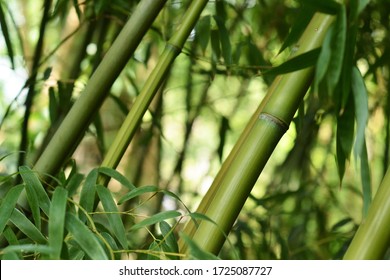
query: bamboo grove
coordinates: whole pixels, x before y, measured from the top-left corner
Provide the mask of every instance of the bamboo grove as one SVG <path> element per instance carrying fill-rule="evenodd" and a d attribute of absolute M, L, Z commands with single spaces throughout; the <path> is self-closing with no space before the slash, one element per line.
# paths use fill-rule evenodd
<path fill-rule="evenodd" d="M 249 0 L 183 1 L 170 0 L 110 1 L 103 0 L 71 1 L 64 0 L 20 1 L 0 1 L 1 63 L 7 68 L 0 83 L 1 110 L 0 135 L 1 204 L 0 209 L 0 255 L 2 259 L 372 259 L 388 259 L 390 255 L 390 195 L 389 146 L 390 142 L 389 61 L 389 17 L 385 0 L 313 1 L 307 0 L 253 1 Z M 13 84 L 6 73 L 15 72 L 25 69 L 20 84 Z M 16 94 L 9 98 L 7 91 L 16 87 Z"/>

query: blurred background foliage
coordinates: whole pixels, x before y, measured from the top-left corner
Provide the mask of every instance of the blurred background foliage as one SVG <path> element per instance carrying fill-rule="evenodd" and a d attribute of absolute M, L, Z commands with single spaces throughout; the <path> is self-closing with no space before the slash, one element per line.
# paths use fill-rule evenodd
<path fill-rule="evenodd" d="M 210 1 L 152 104 L 118 168 L 135 186 L 153 185 L 175 192 L 188 208 L 194 210 L 210 185 L 221 165 L 264 95 L 274 77 L 261 73 L 285 60 L 292 47 L 279 53 L 291 29 L 302 17 L 302 6 L 298 0 L 225 0 Z M 353 156 L 348 162 L 343 180 L 339 178 L 336 157 L 336 105 L 331 102 L 322 102 L 314 91 L 310 91 L 290 127 L 277 147 L 247 201 L 220 255 L 221 258 L 260 259 L 337 259 L 342 257 L 362 217 L 362 191 L 359 166 Z M 1 1 L 0 72 L 0 174 L 4 177 L 17 171 L 18 165 L 32 165 L 63 117 L 84 88 L 87 81 L 136 5 L 138 1 L 113 0 L 53 1 L 45 25 L 45 34 L 40 55 L 36 51 L 40 36 L 43 1 L 21 0 Z M 122 73 L 111 89 L 110 96 L 105 102 L 73 156 L 81 174 L 86 174 L 99 165 L 106 151 L 164 47 L 166 42 L 171 36 L 189 2 L 185 0 L 169 0 Z M 389 0 L 372 0 L 359 18 L 356 52 L 358 66 L 363 75 L 368 92 L 369 118 L 366 134 L 371 186 L 374 194 L 389 164 L 390 125 L 389 72 L 390 61 Z M 141 206 L 150 214 L 179 207 L 173 199 L 156 196 Z M 35 83 L 30 115 L 26 115 L 25 102 L 31 80 L 35 76 Z M 132 237 L 133 247 L 147 248 L 149 234 Z M 120 186 L 111 181 L 109 189 L 121 196 Z M 22 128 L 28 117 L 28 130 Z"/>

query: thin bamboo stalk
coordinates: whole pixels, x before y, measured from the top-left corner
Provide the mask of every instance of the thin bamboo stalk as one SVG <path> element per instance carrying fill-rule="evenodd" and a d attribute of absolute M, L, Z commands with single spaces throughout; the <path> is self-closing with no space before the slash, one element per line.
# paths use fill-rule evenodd
<path fill-rule="evenodd" d="M 142 120 L 142 118 L 163 81 L 174 60 L 181 51 L 187 39 L 194 27 L 200 15 L 208 1 L 206 0 L 200 0 L 196 1 L 192 1 L 190 6 L 184 16 L 181 24 L 172 38 L 168 41 L 164 50 L 156 66 L 153 70 L 136 100 L 133 105 L 123 124 L 117 134 L 101 165 L 105 167 L 116 168 L 127 148 L 136 131 L 137 128 Z M 108 177 L 101 177 L 100 182 L 103 184 L 107 184 Z"/>
<path fill-rule="evenodd" d="M 142 0 L 118 36 L 89 81 L 83 93 L 75 103 L 44 151 L 35 164 L 33 169 L 43 174 L 53 174 L 58 171 L 62 165 L 73 152 L 82 138 L 85 131 L 105 99 L 108 95 L 110 88 L 135 51 L 142 38 L 152 24 L 154 20 L 162 9 L 167 0 Z"/>
<path fill-rule="evenodd" d="M 386 174 L 379 187 L 369 210 L 366 218 L 359 227 L 347 251 L 344 256 L 344 260 L 369 260 L 382 259 L 390 245 L 390 171 L 389 167 Z"/>
<path fill-rule="evenodd" d="M 218 227 L 206 221 L 201 221 L 198 228 L 193 226 L 191 220 L 183 232 L 193 234 L 193 240 L 204 250 L 217 254 L 224 243 L 226 234 L 230 231 L 250 192 L 276 145 L 287 129 L 310 84 L 313 73 L 313 68 L 309 68 L 277 77 L 270 89 L 264 102 L 259 106 L 248 125 L 238 143 L 238 147 L 233 150 L 231 158 L 227 162 L 227 167 L 221 169 L 221 173 L 210 188 L 210 194 L 206 195 L 207 203 L 201 203 L 199 211 L 215 221 Z M 298 50 L 294 55 L 298 55 L 321 46 L 325 33 L 335 17 L 316 13 L 297 44 Z M 186 251 L 186 247 L 182 241 L 181 253 Z"/>

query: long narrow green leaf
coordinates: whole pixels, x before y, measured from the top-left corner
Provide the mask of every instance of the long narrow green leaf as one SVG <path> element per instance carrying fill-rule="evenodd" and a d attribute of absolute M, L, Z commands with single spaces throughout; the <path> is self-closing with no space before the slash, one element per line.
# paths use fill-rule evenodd
<path fill-rule="evenodd" d="M 368 213 L 369 208 L 371 204 L 372 199 L 371 182 L 370 170 L 369 165 L 367 151 L 366 142 L 364 142 L 363 145 L 362 153 L 360 158 L 361 160 L 360 169 L 362 185 L 363 201 L 363 217 L 366 217 Z"/>
<path fill-rule="evenodd" d="M 262 73 L 264 75 L 279 75 L 297 71 L 306 68 L 313 66 L 316 62 L 320 54 L 321 48 L 317 48 L 296 56 L 292 58 L 278 66 L 272 68 Z"/>
<path fill-rule="evenodd" d="M 280 54 L 284 50 L 288 47 L 297 42 L 299 38 L 303 32 L 310 21 L 315 11 L 311 8 L 309 8 L 305 5 L 304 5 L 296 18 L 287 37 L 284 41 L 282 46 L 278 53 Z"/>
<path fill-rule="evenodd" d="M 131 199 L 146 193 L 155 192 L 156 192 L 160 189 L 158 187 L 154 186 L 143 186 L 138 188 L 137 188 L 127 193 L 120 198 L 118 202 L 119 205 Z"/>
<path fill-rule="evenodd" d="M 225 26 L 224 22 L 221 21 L 218 17 L 214 17 L 218 27 L 219 36 L 220 40 L 222 55 L 224 59 L 224 63 L 228 66 L 231 65 L 232 61 L 232 55 L 230 38 L 229 33 Z"/>
<path fill-rule="evenodd" d="M 114 169 L 102 166 L 98 168 L 99 173 L 101 173 L 112 178 L 116 180 L 128 189 L 131 190 L 133 190 L 137 188 L 124 176 L 121 173 Z"/>
<path fill-rule="evenodd" d="M 125 228 L 120 215 L 116 204 L 112 197 L 110 191 L 105 187 L 99 184 L 96 188 L 101 202 L 105 211 L 112 230 L 115 236 L 120 243 L 123 249 L 127 249 L 128 247 Z"/>
<path fill-rule="evenodd" d="M 50 247 L 53 249 L 50 258 L 53 259 L 60 259 L 61 251 L 64 239 L 65 217 L 66 209 L 66 205 L 68 193 L 67 190 L 61 187 L 57 187 L 54 192 L 51 205 L 49 219 L 49 234 L 48 238 Z"/>
<path fill-rule="evenodd" d="M 107 260 L 108 258 L 106 253 L 100 242 L 99 242 L 97 238 L 87 226 L 79 219 L 71 213 L 67 213 L 65 222 L 66 228 L 71 234 L 73 238 L 91 259 L 96 260 Z"/>
<path fill-rule="evenodd" d="M 169 252 L 176 253 L 178 253 L 179 250 L 177 240 L 174 234 L 172 227 L 165 221 L 161 221 L 159 224 L 160 229 L 164 239 L 164 243 L 166 244 L 169 249 Z"/>
<path fill-rule="evenodd" d="M 140 222 L 132 226 L 130 230 L 135 230 L 155 224 L 165 220 L 175 218 L 182 215 L 181 214 L 179 211 L 171 210 L 169 211 L 161 212 L 154 215 L 148 218 L 147 218 Z"/>
<path fill-rule="evenodd" d="M 13 70 L 15 67 L 14 60 L 14 56 L 13 45 L 11 41 L 10 34 L 6 20 L 5 14 L 3 8 L 3 3 L 4 2 L 0 1 L 0 25 L 2 32 L 6 45 L 8 53 L 8 56 L 10 60 L 12 68 Z"/>
<path fill-rule="evenodd" d="M 368 96 L 364 81 L 362 76 L 359 70 L 355 66 L 352 72 L 352 90 L 354 99 L 355 107 L 356 115 L 355 113 L 357 127 L 356 130 L 356 137 L 354 150 L 355 158 L 359 157 L 362 153 L 364 143 L 365 139 L 365 131 L 368 119 L 369 114 L 368 107 Z"/>
<path fill-rule="evenodd" d="M 98 171 L 97 169 L 93 169 L 87 176 L 85 180 L 84 184 L 81 190 L 80 199 L 79 205 L 88 213 L 93 211 L 94 202 L 96 190 L 96 183 L 98 176 Z M 86 218 L 84 212 L 80 210 L 79 212 L 79 216 L 81 220 L 85 222 Z"/>
<path fill-rule="evenodd" d="M 328 30 L 323 41 L 320 53 L 316 64 L 314 80 L 314 92 L 318 92 L 319 85 L 324 78 L 329 66 L 332 49 L 331 48 L 331 44 L 334 31 L 334 25 L 332 25 Z"/>
<path fill-rule="evenodd" d="M 2 201 L 0 208 L 0 235 L 2 234 L 4 229 L 8 222 L 15 207 L 19 197 L 24 187 L 23 185 L 17 185 L 9 190 L 6 195 Z"/>
<path fill-rule="evenodd" d="M 346 43 L 347 23 L 346 13 L 346 9 L 344 5 L 341 5 L 338 15 L 334 24 L 333 38 L 331 44 L 331 54 L 328 68 L 327 77 L 327 87 L 328 92 L 333 93 L 339 81 L 341 73 L 344 60 L 345 47 Z M 320 0 L 315 2 L 321 2 Z"/>
<path fill-rule="evenodd" d="M 35 172 L 30 169 L 29 167 L 25 166 L 20 166 L 19 169 L 20 174 L 23 180 L 26 185 L 26 189 L 31 187 L 31 191 L 35 193 L 37 197 L 39 205 L 39 206 L 46 215 L 49 216 L 50 202 L 48 195 L 42 185 Z"/>
<path fill-rule="evenodd" d="M 52 250 L 52 248 L 51 247 L 47 245 L 35 244 L 23 244 L 19 245 L 11 245 L 7 247 L 2 250 L 2 253 L 7 254 L 13 252 L 25 252 L 38 253 L 47 255 L 51 254 Z"/>
<path fill-rule="evenodd" d="M 189 249 L 190 258 L 192 259 L 201 260 L 219 260 L 219 258 L 213 254 L 201 249 L 192 239 L 185 234 L 181 232 L 180 236 L 184 241 L 188 245 Z"/>
<path fill-rule="evenodd" d="M 10 218 L 10 221 L 22 232 L 36 243 L 44 244 L 48 242 L 47 241 L 43 234 L 39 231 L 29 219 L 17 209 L 14 209 Z"/>
<path fill-rule="evenodd" d="M 338 13 L 339 10 L 342 5 L 339 3 L 335 1 L 331 0 L 323 0 L 319 1 L 307 0 L 300 0 L 303 4 L 307 6 L 312 7 L 315 11 L 323 13 L 328 14 L 334 15 Z"/>

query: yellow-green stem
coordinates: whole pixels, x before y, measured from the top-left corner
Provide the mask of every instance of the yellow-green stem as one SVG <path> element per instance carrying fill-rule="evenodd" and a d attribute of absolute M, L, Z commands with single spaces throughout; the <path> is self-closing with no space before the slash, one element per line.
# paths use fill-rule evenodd
<path fill-rule="evenodd" d="M 207 204 L 201 203 L 199 211 L 213 220 L 219 227 L 203 220 L 197 229 L 190 222 L 185 229 L 185 233 L 192 235 L 194 241 L 204 250 L 217 254 L 225 240 L 225 236 L 230 230 L 245 202 L 252 188 L 276 145 L 284 133 L 284 129 L 288 126 L 292 119 L 310 84 L 314 68 L 308 68 L 299 71 L 280 76 L 276 78 L 267 95 L 266 99 L 255 113 L 238 143 L 237 149 L 233 149 L 232 155 L 227 162 L 227 167 L 222 167 L 222 175 L 218 175 L 216 180 L 210 188 L 210 193 L 207 197 Z M 308 26 L 297 44 L 298 49 L 294 55 L 298 55 L 321 46 L 324 37 L 329 26 L 333 20 L 332 16 L 320 14 L 316 14 Z M 186 251 L 186 246 L 180 241 L 182 253 Z"/>
<path fill-rule="evenodd" d="M 372 202 L 366 218 L 359 227 L 344 257 L 345 260 L 369 260 L 382 259 L 390 245 L 390 168 L 389 168 Z"/>
<path fill-rule="evenodd" d="M 176 57 L 180 52 L 194 27 L 201 13 L 208 1 L 206 0 L 199 0 L 197 1 L 192 1 L 191 4 L 183 18 L 182 23 L 167 44 L 156 66 L 153 70 L 141 92 L 135 102 L 108 151 L 106 156 L 103 161 L 102 166 L 112 168 L 116 168 L 135 133 L 137 128 L 142 120 L 142 118 L 157 91 L 164 80 L 165 76 Z M 108 178 L 103 176 L 99 179 L 102 184 L 107 184 Z"/>

